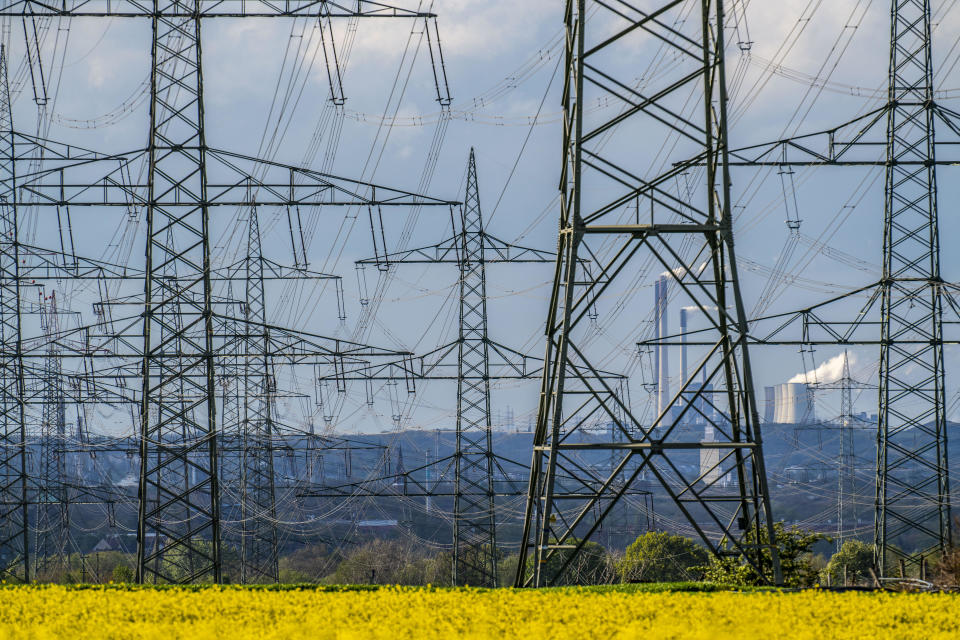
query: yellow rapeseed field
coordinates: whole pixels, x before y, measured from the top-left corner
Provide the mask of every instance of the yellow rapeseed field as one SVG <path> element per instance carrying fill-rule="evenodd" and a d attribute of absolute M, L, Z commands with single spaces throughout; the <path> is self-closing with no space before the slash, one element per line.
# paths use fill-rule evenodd
<path fill-rule="evenodd" d="M 0 640 L 80 639 L 167 640 L 268 640 L 280 638 L 341 639 L 382 639 L 527 638 L 557 640 L 594 638 L 697 639 L 740 638 L 922 640 L 960 638 L 960 598 L 951 595 L 930 595 L 807 592 L 793 593 L 762 592 L 658 593 L 569 589 L 555 590 L 437 590 L 400 587 L 366 591 L 342 590 L 255 590 L 235 588 L 172 589 L 70 588 L 54 586 L 0 588 Z"/>

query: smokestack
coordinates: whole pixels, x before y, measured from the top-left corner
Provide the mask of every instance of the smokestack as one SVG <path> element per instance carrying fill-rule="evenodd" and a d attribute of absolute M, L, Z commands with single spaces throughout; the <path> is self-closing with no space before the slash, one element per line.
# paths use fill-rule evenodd
<path fill-rule="evenodd" d="M 686 308 L 681 308 L 680 313 L 681 352 L 681 363 L 682 385 L 687 382 L 688 365 L 687 352 L 687 339 L 686 335 L 687 329 L 687 312 Z"/>
<path fill-rule="evenodd" d="M 661 414 L 669 407 L 670 399 L 669 368 L 668 352 L 665 344 L 659 344 L 657 348 L 658 354 L 657 360 L 658 368 L 658 413 Z M 658 280 L 656 315 L 658 337 L 662 340 L 669 335 L 667 302 L 668 288 L 668 279 L 667 275 L 661 275 Z"/>
<path fill-rule="evenodd" d="M 655 338 L 654 361 L 653 374 L 657 397 L 657 408 L 659 411 L 660 383 L 660 357 L 661 353 L 659 344 L 661 337 L 660 311 L 661 289 L 661 280 L 659 277 L 655 282 L 654 320 Z"/>
<path fill-rule="evenodd" d="M 776 403 L 776 390 L 774 386 L 767 386 L 764 388 L 765 394 L 764 422 L 769 424 L 774 422 Z"/>
<path fill-rule="evenodd" d="M 681 386 L 686 385 L 688 381 L 687 338 L 686 334 L 687 330 L 687 309 L 681 306 L 680 313 L 681 354 Z M 691 394 L 685 393 L 684 401 L 681 407 L 686 408 L 689 398 Z M 694 417 L 690 410 L 685 414 L 687 423 Z"/>

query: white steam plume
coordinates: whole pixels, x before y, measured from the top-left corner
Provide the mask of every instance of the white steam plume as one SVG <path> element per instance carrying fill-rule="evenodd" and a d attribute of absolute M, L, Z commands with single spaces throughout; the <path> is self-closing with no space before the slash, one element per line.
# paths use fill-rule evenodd
<path fill-rule="evenodd" d="M 841 379 L 843 375 L 844 353 L 840 353 L 824 362 L 813 370 L 797 374 L 786 382 L 790 383 L 830 383 L 835 382 Z M 855 354 L 848 354 L 847 359 L 851 366 L 855 363 Z"/>

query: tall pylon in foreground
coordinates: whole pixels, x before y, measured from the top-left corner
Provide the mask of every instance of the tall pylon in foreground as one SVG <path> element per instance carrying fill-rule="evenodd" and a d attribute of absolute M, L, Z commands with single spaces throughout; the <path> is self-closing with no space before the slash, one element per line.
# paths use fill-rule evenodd
<path fill-rule="evenodd" d="M 17 196 L 15 189 L 15 157 L 11 99 L 8 76 L 7 51 L 0 46 L 0 579 L 31 581 L 27 481 L 25 396 L 22 353 Z"/>
<path fill-rule="evenodd" d="M 877 345 L 880 352 L 874 533 L 875 563 L 879 576 L 891 576 L 903 560 L 909 573 L 916 576 L 923 560 L 952 546 L 946 423 L 943 310 L 946 303 L 952 316 L 960 315 L 955 285 L 944 281 L 941 274 L 936 175 L 938 166 L 956 166 L 955 152 L 960 135 L 960 114 L 935 101 L 930 0 L 891 0 L 887 103 L 883 106 L 832 128 L 731 151 L 732 166 L 821 167 L 878 167 L 884 171 L 883 255 L 881 280 L 797 312 L 785 323 L 786 313 L 775 317 L 779 328 L 767 333 L 760 329 L 766 319 L 755 319 L 754 328 L 764 344 L 779 344 L 792 337 L 782 328 L 802 329 L 802 344 Z M 937 140 L 936 127 L 947 134 L 948 140 Z M 848 306 L 829 318 L 830 309 Z M 869 292 L 866 303 L 858 299 Z"/>
<path fill-rule="evenodd" d="M 689 3 L 663 0 L 649 12 L 596 0 L 568 0 L 566 11 L 566 78 L 563 91 L 564 129 L 561 218 L 554 286 L 546 324 L 547 344 L 516 585 L 546 586 L 571 579 L 566 573 L 580 550 L 642 473 L 653 478 L 713 554 L 740 557 L 770 582 L 781 582 L 778 553 L 766 542 L 774 537 L 747 343 L 747 326 L 737 278 L 730 210 L 722 0 L 704 0 L 689 14 Z M 687 341 L 694 364 L 666 405 L 650 419 L 641 419 L 619 391 L 589 375 L 605 364 L 600 359 L 610 352 L 591 341 L 590 314 L 631 303 L 641 277 L 651 282 L 661 272 L 670 273 L 680 305 L 697 307 L 701 312 L 695 340 Z M 582 480 L 600 454 L 617 456 L 606 480 L 593 489 Z M 582 432 L 600 422 L 610 422 L 623 434 L 623 441 L 595 442 Z M 705 449 L 717 449 L 711 466 L 684 464 Z M 636 316 L 618 339 L 627 344 L 636 340 Z M 677 337 L 659 336 L 654 342 L 680 348 Z M 660 71 L 637 82 L 637 70 L 649 66 Z M 697 412 L 705 423 L 704 430 L 687 426 Z M 589 110 L 598 101 L 619 106 L 615 109 Z"/>
<path fill-rule="evenodd" d="M 945 117 L 934 102 L 930 0 L 892 0 L 886 152 L 880 363 L 875 532 L 876 563 L 884 576 L 900 559 L 917 566 L 923 556 L 941 552 L 952 544 L 946 433 L 942 316 L 943 310 L 935 163 L 935 119 Z M 956 133 L 960 121 L 955 116 L 945 121 Z"/>
<path fill-rule="evenodd" d="M 184 582 L 221 581 L 220 524 L 213 348 L 213 326 L 206 160 L 207 147 L 204 134 L 199 3 L 166 0 L 152 18 L 151 86 L 146 265 L 142 386 L 137 581 Z"/>

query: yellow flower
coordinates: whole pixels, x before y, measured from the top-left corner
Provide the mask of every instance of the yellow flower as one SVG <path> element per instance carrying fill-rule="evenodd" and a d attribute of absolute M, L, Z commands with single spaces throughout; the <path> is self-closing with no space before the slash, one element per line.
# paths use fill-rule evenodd
<path fill-rule="evenodd" d="M 143 640 L 272 640 L 306 637 L 322 640 L 430 640 L 531 637 L 558 640 L 594 638 L 660 640 L 705 640 L 764 637 L 796 640 L 849 639 L 943 640 L 960 636 L 960 598 L 947 594 L 840 593 L 816 590 L 793 593 L 773 592 L 658 593 L 629 590 L 558 589 L 554 590 L 498 590 L 389 587 L 362 591 L 347 588 L 272 590 L 230 587 L 150 589 L 120 586 L 80 589 L 58 586 L 31 585 L 0 587 L 0 640 L 41 640 L 64 638 Z"/>

